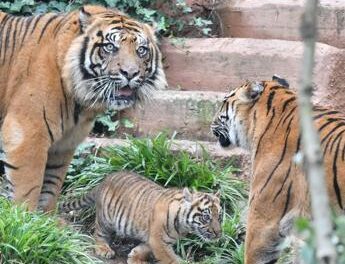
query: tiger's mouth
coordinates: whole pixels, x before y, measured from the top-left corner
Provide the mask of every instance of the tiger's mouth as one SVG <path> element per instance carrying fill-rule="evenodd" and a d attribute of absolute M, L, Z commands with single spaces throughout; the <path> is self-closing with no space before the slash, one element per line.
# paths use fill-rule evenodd
<path fill-rule="evenodd" d="M 222 131 L 213 127 L 212 130 L 213 134 L 217 137 L 219 142 L 222 147 L 229 147 L 231 144 L 231 142 L 229 138 L 226 134 L 227 134 L 227 131 Z"/>
<path fill-rule="evenodd" d="M 119 89 L 112 91 L 110 95 L 105 95 L 103 100 L 107 103 L 108 107 L 117 110 L 121 110 L 131 106 L 135 104 L 136 98 L 137 89 L 130 88 L 128 85 Z"/>
<path fill-rule="evenodd" d="M 231 143 L 228 137 L 226 137 L 222 134 L 220 134 L 220 137 L 219 135 L 218 140 L 221 146 L 223 147 L 227 147 L 231 145 Z"/>
<path fill-rule="evenodd" d="M 128 85 L 112 92 L 109 98 L 106 98 L 111 102 L 112 102 L 120 100 L 120 101 L 123 100 L 131 101 L 135 100 L 136 96 L 136 89 L 130 88 Z"/>
<path fill-rule="evenodd" d="M 221 236 L 221 234 L 218 234 L 207 231 L 203 232 L 201 232 L 199 233 L 199 237 L 203 240 L 207 242 L 209 242 L 213 240 L 218 240 Z"/>
<path fill-rule="evenodd" d="M 116 91 L 112 94 L 112 98 L 115 100 L 128 99 L 126 100 L 134 99 L 135 97 L 136 89 L 134 89 L 130 88 L 127 84 L 127 86 L 121 88 L 117 91 Z"/>

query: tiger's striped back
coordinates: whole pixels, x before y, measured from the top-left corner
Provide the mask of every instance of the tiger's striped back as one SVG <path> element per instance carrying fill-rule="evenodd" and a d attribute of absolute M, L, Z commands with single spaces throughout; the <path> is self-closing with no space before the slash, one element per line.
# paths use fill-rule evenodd
<path fill-rule="evenodd" d="M 100 189 L 96 204 L 96 208 L 103 208 L 97 211 L 97 218 L 101 227 L 107 229 L 106 227 L 115 228 L 117 235 L 126 237 L 127 236 L 133 237 L 144 240 L 148 239 L 149 222 L 156 203 L 159 199 L 166 199 L 168 194 L 173 200 L 178 194 L 178 190 L 166 190 L 160 186 L 142 177 L 142 176 L 126 172 L 121 172 L 108 177 Z"/>
<path fill-rule="evenodd" d="M 50 13 L 26 17 L 20 16 L 16 16 L 1 12 L 0 13 L 0 70 L 8 67 L 11 62 L 20 56 L 20 50 L 24 53 L 33 52 L 40 52 L 39 48 L 57 40 L 63 26 L 67 22 L 69 22 L 73 15 L 77 19 L 77 14 L 73 13 L 67 14 L 60 14 Z"/>

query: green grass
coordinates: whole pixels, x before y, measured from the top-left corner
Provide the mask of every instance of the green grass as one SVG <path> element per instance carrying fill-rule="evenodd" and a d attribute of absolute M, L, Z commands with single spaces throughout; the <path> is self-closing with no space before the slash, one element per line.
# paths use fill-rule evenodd
<path fill-rule="evenodd" d="M 220 188 L 223 210 L 223 237 L 215 242 L 205 242 L 193 236 L 179 240 L 175 248 L 177 253 L 188 263 L 213 264 L 220 264 L 224 263 L 237 264 L 243 263 L 243 242 L 244 228 L 240 219 L 242 213 L 240 205 L 245 203 L 247 192 L 245 183 L 232 177 L 231 173 L 237 170 L 230 164 L 219 164 L 211 159 L 205 150 L 201 157 L 195 158 L 186 152 L 175 152 L 171 150 L 173 141 L 163 133 L 152 139 L 129 139 L 130 145 L 122 147 L 118 146 L 95 150 L 91 145 L 82 145 L 76 153 L 69 170 L 63 189 L 61 201 L 84 194 L 102 181 L 106 175 L 112 172 L 122 170 L 133 170 L 167 187 L 188 187 L 195 190 L 213 192 Z M 23 207 L 14 206 L 4 199 L 0 199 L 0 263 L 23 263 L 28 264 L 63 263 L 97 263 L 97 260 L 89 256 L 93 242 L 90 236 L 94 222 L 94 209 L 78 212 L 71 218 L 75 224 L 83 224 L 82 230 L 83 234 L 71 228 L 59 227 L 55 216 L 27 212 Z"/>
<path fill-rule="evenodd" d="M 288 260 L 293 259 L 297 253 L 301 263 L 310 264 L 318 263 L 317 252 L 317 240 L 315 227 L 313 221 L 309 219 L 305 218 L 298 218 L 295 222 L 295 231 L 297 232 L 299 241 L 299 246 L 297 249 L 290 244 L 286 244 L 285 251 L 287 251 L 286 258 Z M 345 215 L 341 214 L 339 216 L 339 212 L 333 211 L 332 218 L 333 231 L 331 237 L 331 242 L 332 242 L 337 255 L 337 259 L 336 263 L 341 264 L 345 263 Z M 289 263 L 283 261 L 280 263 Z"/>
<path fill-rule="evenodd" d="M 185 238 L 180 240 L 176 247 L 179 254 L 185 259 L 189 260 L 189 263 L 197 262 L 201 264 L 219 264 L 224 263 L 231 264 L 244 264 L 243 253 L 243 244 L 244 227 L 239 219 L 241 212 L 237 210 L 231 214 L 225 212 L 222 226 L 223 232 L 222 236 L 219 241 L 213 242 L 204 242 L 197 238 Z"/>
<path fill-rule="evenodd" d="M 70 228 L 64 227 L 59 227 L 56 218 L 37 213 L 29 213 L 22 207 L 15 206 L 3 198 L 0 198 L 0 206 L 1 210 L 0 217 L 0 263 L 46 264 L 56 263 L 63 264 L 74 264 L 97 263 L 97 260 L 89 256 L 87 252 L 90 252 L 92 243 L 91 238 L 85 235 L 76 232 Z"/>
<path fill-rule="evenodd" d="M 188 187 L 192 189 L 208 192 L 214 192 L 219 188 L 221 192 L 221 198 L 224 211 L 223 224 L 223 237 L 217 242 L 206 243 L 194 237 L 182 239 L 177 245 L 176 249 L 183 259 L 203 263 L 230 263 L 238 264 L 243 263 L 243 245 L 242 247 L 244 228 L 240 222 L 241 209 L 239 204 L 243 205 L 247 194 L 245 183 L 232 177 L 231 173 L 237 170 L 231 164 L 221 165 L 211 159 L 206 151 L 197 159 L 186 152 L 175 152 L 171 150 L 172 140 L 164 134 L 160 134 L 152 139 L 130 139 L 128 146 L 117 146 L 98 150 L 99 155 L 94 155 L 90 146 L 84 145 L 77 153 L 70 167 L 63 189 L 63 200 L 81 195 L 95 186 L 108 174 L 115 171 L 126 170 L 135 171 L 167 187 Z M 91 230 L 94 219 L 94 210 L 86 210 L 75 215 L 74 221 L 84 225 L 86 231 Z"/>

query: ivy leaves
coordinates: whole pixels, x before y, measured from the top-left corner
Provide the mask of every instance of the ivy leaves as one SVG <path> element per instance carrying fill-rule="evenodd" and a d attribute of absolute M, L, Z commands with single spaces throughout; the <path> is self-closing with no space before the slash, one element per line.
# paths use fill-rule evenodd
<path fill-rule="evenodd" d="M 89 1 L 79 0 L 58 0 L 46 1 L 24 0 L 14 0 L 10 1 L 0 1 L 0 10 L 8 13 L 25 15 L 40 14 L 50 12 L 66 12 L 77 9 L 86 3 L 89 4 L 97 4 L 118 9 L 137 19 L 154 25 L 156 31 L 165 36 L 179 36 L 183 35 L 183 30 L 187 27 L 191 26 L 197 29 L 205 35 L 210 35 L 211 31 L 210 24 L 212 24 L 211 20 L 194 15 L 191 7 L 186 4 L 185 0 L 168 1 L 164 2 L 166 6 L 162 9 L 159 0 L 93 0 Z"/>

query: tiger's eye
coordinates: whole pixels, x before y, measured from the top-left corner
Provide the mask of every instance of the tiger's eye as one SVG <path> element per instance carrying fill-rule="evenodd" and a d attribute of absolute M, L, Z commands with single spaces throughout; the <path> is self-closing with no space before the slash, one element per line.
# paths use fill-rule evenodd
<path fill-rule="evenodd" d="M 148 50 L 146 47 L 142 46 L 140 46 L 137 50 L 138 55 L 141 57 L 145 56 L 147 54 Z"/>
<path fill-rule="evenodd" d="M 116 51 L 117 49 L 112 43 L 108 43 L 103 46 L 103 47 L 106 52 L 111 53 Z"/>

